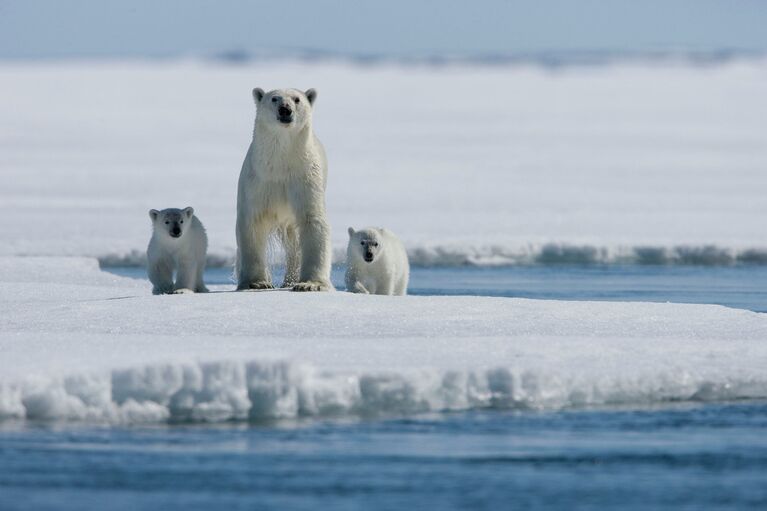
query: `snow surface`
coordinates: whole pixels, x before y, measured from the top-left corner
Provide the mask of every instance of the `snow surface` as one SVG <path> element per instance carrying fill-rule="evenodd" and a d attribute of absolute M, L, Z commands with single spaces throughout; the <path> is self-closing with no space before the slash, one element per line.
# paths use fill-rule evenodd
<path fill-rule="evenodd" d="M 491 407 L 550 409 L 607 404 L 651 404 L 672 400 L 712 400 L 767 397 L 767 315 L 717 306 L 644 303 L 574 302 L 474 297 L 386 297 L 345 293 L 231 292 L 224 286 L 204 295 L 151 296 L 149 282 L 119 277 L 100 271 L 96 260 L 83 258 L 0 257 L 0 415 L 1 419 L 103 421 L 109 423 L 160 422 L 170 420 L 212 421 L 329 416 L 358 416 Z"/>
<path fill-rule="evenodd" d="M 252 86 L 319 88 L 315 126 L 329 153 L 330 173 L 327 200 L 336 253 L 343 254 L 347 226 L 384 225 L 404 240 L 414 264 L 487 264 L 614 261 L 717 264 L 738 261 L 767 262 L 764 223 L 767 212 L 767 60 L 749 60 L 719 66 L 625 65 L 548 70 L 526 66 L 354 66 L 337 63 L 267 63 L 237 66 L 198 62 L 68 63 L 0 63 L 0 417 L 8 419 L 84 420 L 116 423 L 175 420 L 211 421 L 515 407 L 550 408 L 606 404 L 767 397 L 767 316 L 711 305 L 564 302 L 478 297 L 395 297 L 324 294 L 218 292 L 191 296 L 151 296 L 148 282 L 122 278 L 100 271 L 100 264 L 141 264 L 150 235 L 149 208 L 193 206 L 208 230 L 211 263 L 232 264 L 237 178 L 253 127 Z"/>
<path fill-rule="evenodd" d="M 356 66 L 339 63 L 266 62 L 237 66 L 192 61 L 136 62 L 0 63 L 0 255 L 56 255 L 95 256 L 106 264 L 141 264 L 150 232 L 147 209 L 193 205 L 209 231 L 211 263 L 231 264 L 234 248 L 236 180 L 251 136 L 254 111 L 250 91 L 253 86 L 319 88 L 315 126 L 329 153 L 330 173 L 327 200 L 336 253 L 342 257 L 348 226 L 384 225 L 405 241 L 414 264 L 503 264 L 523 262 L 644 262 L 716 264 L 743 261 L 767 262 L 764 222 L 767 210 L 767 61 L 756 59 L 711 66 L 632 64 L 548 70 L 531 66 Z"/>

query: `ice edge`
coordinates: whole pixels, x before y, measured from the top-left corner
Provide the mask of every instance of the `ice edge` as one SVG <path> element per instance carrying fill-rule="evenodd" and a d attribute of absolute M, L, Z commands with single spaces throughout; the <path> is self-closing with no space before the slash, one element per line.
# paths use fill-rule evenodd
<path fill-rule="evenodd" d="M 0 382 L 0 420 L 100 422 L 109 424 L 256 421 L 316 417 L 363 417 L 481 409 L 518 409 L 551 410 L 603 405 L 644 405 L 675 401 L 714 401 L 767 398 L 767 377 L 744 374 L 736 379 L 722 375 L 679 371 L 663 371 L 596 379 L 535 370 L 500 367 L 476 370 L 442 370 L 432 369 L 371 373 L 328 372 L 309 365 L 288 361 L 251 360 L 198 363 L 155 364 L 104 372 L 75 374 L 62 377 L 40 377 L 11 382 Z"/>
<path fill-rule="evenodd" d="M 732 248 L 713 244 L 665 246 L 661 245 L 611 246 L 559 243 L 545 243 L 516 246 L 494 244 L 481 246 L 455 244 L 412 246 L 408 247 L 408 255 L 412 266 L 427 267 L 543 265 L 571 264 L 590 265 L 618 265 L 622 264 L 723 266 L 743 264 L 767 265 L 767 247 Z M 142 250 L 133 250 L 126 253 L 111 253 L 97 256 L 101 267 L 142 267 L 146 265 L 146 253 Z M 208 254 L 207 267 L 234 267 L 234 251 L 214 251 Z M 342 264 L 345 259 L 345 247 L 335 247 L 333 255 L 333 264 Z"/>

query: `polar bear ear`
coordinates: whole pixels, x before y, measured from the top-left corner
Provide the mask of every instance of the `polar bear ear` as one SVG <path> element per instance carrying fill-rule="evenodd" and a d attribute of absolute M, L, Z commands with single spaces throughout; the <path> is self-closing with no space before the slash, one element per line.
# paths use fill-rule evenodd
<path fill-rule="evenodd" d="M 348 233 L 351 238 L 355 233 L 355 231 L 353 227 L 349 227 L 348 229 Z"/>
<path fill-rule="evenodd" d="M 258 87 L 253 89 L 252 94 L 255 102 L 258 103 L 262 100 L 265 94 L 264 90 Z"/>
<path fill-rule="evenodd" d="M 305 94 L 310 104 L 313 105 L 315 101 L 317 96 L 317 92 L 315 89 L 311 88 L 306 91 Z"/>
<path fill-rule="evenodd" d="M 154 209 L 150 209 L 149 211 L 149 215 L 151 220 L 154 221 L 158 218 L 160 212 L 158 210 Z"/>
<path fill-rule="evenodd" d="M 188 207 L 184 208 L 183 212 L 187 218 L 191 218 L 194 213 L 194 211 L 192 207 Z"/>

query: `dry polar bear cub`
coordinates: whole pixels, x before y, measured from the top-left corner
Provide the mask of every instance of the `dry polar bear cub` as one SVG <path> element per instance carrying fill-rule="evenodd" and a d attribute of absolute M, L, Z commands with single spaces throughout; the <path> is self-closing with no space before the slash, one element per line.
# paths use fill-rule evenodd
<path fill-rule="evenodd" d="M 148 212 L 153 223 L 153 233 L 147 250 L 148 268 L 148 276 L 153 285 L 153 294 L 207 292 L 203 279 L 207 246 L 207 236 L 202 224 L 195 215 L 192 207 L 182 209 L 171 208 L 160 211 L 153 209 Z M 172 279 L 176 271 L 176 282 Z"/>
<path fill-rule="evenodd" d="M 350 226 L 348 232 L 350 237 L 347 252 L 347 268 L 345 279 L 347 291 L 358 293 L 385 295 L 406 295 L 409 277 L 409 264 L 406 250 L 398 238 L 389 230 L 382 228 L 369 228 L 356 231 Z"/>
<path fill-rule="evenodd" d="M 313 88 L 303 92 L 293 89 L 274 90 L 267 93 L 256 87 L 252 93 L 257 109 L 253 138 L 241 169 L 238 186 L 236 233 L 238 250 L 236 270 L 239 290 L 273 288 L 267 257 L 267 248 L 270 236 L 274 233 L 284 246 L 286 257 L 286 275 L 281 287 L 291 287 L 296 291 L 331 291 L 330 275 L 331 259 L 330 231 L 326 216 L 325 195 L 327 176 L 327 163 L 324 148 L 312 131 L 312 110 L 317 94 Z"/>

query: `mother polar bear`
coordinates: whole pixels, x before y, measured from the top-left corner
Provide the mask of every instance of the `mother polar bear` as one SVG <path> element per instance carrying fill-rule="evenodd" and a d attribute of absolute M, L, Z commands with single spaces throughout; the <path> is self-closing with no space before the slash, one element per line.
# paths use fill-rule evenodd
<path fill-rule="evenodd" d="M 291 287 L 296 291 L 326 291 L 332 289 L 330 281 L 331 253 L 329 225 L 326 218 L 325 195 L 327 176 L 327 163 L 324 148 L 312 131 L 312 110 L 317 94 L 313 88 L 303 92 L 293 89 L 274 90 L 267 93 L 256 87 L 252 92 L 257 108 L 253 138 L 243 164 L 238 185 L 236 236 L 238 248 L 237 266 L 238 290 L 273 288 L 267 257 L 267 247 L 270 235 L 274 233 L 283 244 L 286 255 L 286 275 L 281 287 Z"/>

